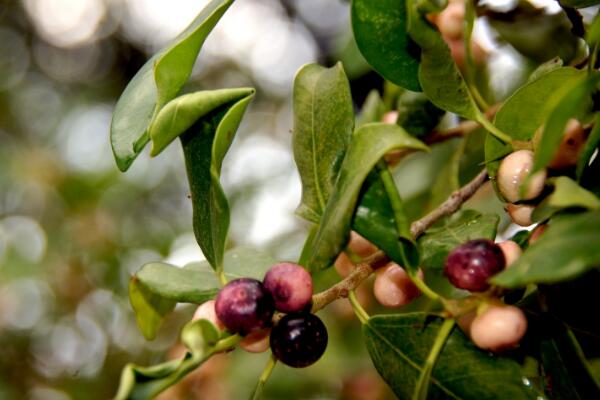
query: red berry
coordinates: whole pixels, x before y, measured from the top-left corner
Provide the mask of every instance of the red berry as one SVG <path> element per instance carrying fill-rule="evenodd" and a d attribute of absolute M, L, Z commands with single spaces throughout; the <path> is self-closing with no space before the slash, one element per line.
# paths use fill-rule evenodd
<path fill-rule="evenodd" d="M 323 354 L 327 346 L 328 338 L 327 330 L 322 322 L 316 315 L 307 313 L 292 313 L 285 316 L 272 328 L 270 338 L 270 346 L 274 356 L 283 363 L 291 367 L 300 368 L 309 366 L 316 362 Z"/>
<path fill-rule="evenodd" d="M 485 239 L 475 239 L 461 245 L 450 252 L 446 260 L 445 267 L 445 273 L 453 285 L 459 288 L 477 292 L 485 291 L 490 285 L 486 282 L 490 277 L 504 269 L 506 262 L 501 248 L 492 241 Z"/>
<path fill-rule="evenodd" d="M 266 328 L 271 325 L 271 319 L 274 312 L 274 302 L 272 297 L 260 281 L 249 278 L 240 278 L 230 282 L 221 289 L 218 294 L 216 300 L 215 309 L 217 316 L 229 331 L 243 335 Z"/>
<path fill-rule="evenodd" d="M 290 263 L 279 263 L 270 268 L 263 281 L 264 286 L 272 296 L 275 302 L 275 308 L 279 311 L 287 313 L 292 312 L 298 312 L 304 310 L 310 305 L 312 298 L 312 279 L 307 270 L 298 264 Z"/>

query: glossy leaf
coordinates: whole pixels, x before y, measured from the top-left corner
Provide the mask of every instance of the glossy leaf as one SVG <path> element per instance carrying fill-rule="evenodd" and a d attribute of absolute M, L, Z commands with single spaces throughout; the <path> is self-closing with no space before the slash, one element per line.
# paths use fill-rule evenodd
<path fill-rule="evenodd" d="M 523 141 L 531 140 L 535 132 L 547 119 L 550 111 L 547 106 L 548 99 L 565 85 L 581 77 L 583 72 L 570 67 L 563 67 L 552 71 L 521 87 L 510 97 L 504 103 L 496 115 L 494 123 L 500 129 L 516 140 Z M 488 172 L 495 186 L 495 179 L 501 158 L 513 151 L 512 147 L 503 143 L 495 137 L 488 135 L 485 147 L 485 153 Z"/>
<path fill-rule="evenodd" d="M 597 14 L 596 16 L 586 31 L 585 39 L 591 47 L 592 46 L 597 45 L 600 41 L 600 14 Z M 591 0 L 589 1 L 595 1 Z"/>
<path fill-rule="evenodd" d="M 425 94 L 410 91 L 406 91 L 399 96 L 397 103 L 398 118 L 397 123 L 405 129 L 409 133 L 417 137 L 421 137 L 430 133 L 440 122 L 445 112 L 437 107 L 429 100 Z"/>
<path fill-rule="evenodd" d="M 366 180 L 361 193 L 352 223 L 352 229 L 354 230 L 385 252 L 392 260 L 400 265 L 406 266 L 406 260 L 409 259 L 409 267 L 418 263 L 419 256 L 416 247 L 409 238 L 401 239 L 397 229 L 393 210 L 380 177 L 376 172 L 372 172 Z"/>
<path fill-rule="evenodd" d="M 182 143 L 193 208 L 193 227 L 196 238 L 206 258 L 217 272 L 222 271 L 222 260 L 229 224 L 229 205 L 219 181 L 221 167 L 223 159 L 233 139 L 248 104 L 252 98 L 252 92 L 249 88 L 248 95 L 240 100 L 229 103 L 215 109 L 204 115 L 183 133 L 180 137 Z"/>
<path fill-rule="evenodd" d="M 189 350 L 181 360 L 174 360 L 148 367 L 144 367 L 133 364 L 126 365 L 122 372 L 118 391 L 115 400 L 144 400 L 153 398 L 166 389 L 176 383 L 207 360 L 214 354 L 227 348 L 226 344 L 232 337 L 219 339 L 219 335 L 214 326 L 204 319 L 188 323 L 182 330 L 181 341 Z"/>
<path fill-rule="evenodd" d="M 575 181 L 565 176 L 561 176 L 548 181 L 554 185 L 554 191 L 548 196 L 537 206 L 532 215 L 533 222 L 538 222 L 546 219 L 556 212 L 562 209 L 574 207 L 583 208 L 594 210 L 600 208 L 600 200 L 592 193 L 578 185 Z"/>
<path fill-rule="evenodd" d="M 588 270 L 600 266 L 600 252 L 598 246 L 600 242 L 600 211 L 596 210 L 552 222 L 544 233 L 511 267 L 491 279 L 492 283 L 502 287 L 513 288 L 526 286 L 531 283 L 554 283 L 574 278 Z"/>
<path fill-rule="evenodd" d="M 353 0 L 351 4 L 351 13 L 352 27 L 357 44 L 364 57 L 373 68 L 386 79 L 404 88 L 415 91 L 420 91 L 420 86 L 418 78 L 419 54 L 419 48 L 415 45 L 407 34 L 407 25 L 406 4 L 405 0 Z"/>
<path fill-rule="evenodd" d="M 151 340 L 155 338 L 158 330 L 166 315 L 174 309 L 176 302 L 154 293 L 144 286 L 135 275 L 130 281 L 129 286 L 129 298 L 136 317 L 136 322 L 142 334 L 147 340 Z"/>
<path fill-rule="evenodd" d="M 137 279 L 147 290 L 160 297 L 178 302 L 186 302 L 200 304 L 215 297 L 220 287 L 219 281 L 207 261 L 187 264 L 183 269 L 166 263 L 156 262 L 145 264 L 135 275 Z M 224 260 L 225 277 L 229 280 L 245 277 L 249 277 L 262 280 L 267 270 L 276 263 L 275 259 L 265 253 L 246 247 L 229 250 L 225 255 Z"/>
<path fill-rule="evenodd" d="M 425 18 L 418 10 L 416 0 L 407 0 L 408 30 L 410 37 L 421 47 L 421 54 L 419 70 L 419 81 L 423 91 L 434 104 L 441 109 L 455 113 L 468 119 L 480 119 L 482 116 L 468 89 L 467 85 L 457 67 L 451 55 L 450 50 L 438 32 Z"/>
<path fill-rule="evenodd" d="M 600 73 L 598 73 L 575 81 L 570 84 L 565 84 L 549 104 L 554 104 L 547 120 L 540 141 L 535 150 L 535 157 L 532 172 L 539 171 L 551 162 L 559 146 L 564 135 L 564 130 L 567 123 L 570 118 L 575 118 L 582 117 L 584 112 L 591 106 L 591 95 L 600 81 Z"/>
<path fill-rule="evenodd" d="M 326 207 L 318 229 L 313 238 L 305 244 L 305 249 L 308 249 L 306 265 L 311 271 L 317 271 L 329 267 L 346 243 L 360 190 L 369 173 L 380 159 L 390 150 L 402 148 L 416 150 L 428 150 L 423 143 L 407 134 L 403 129 L 396 125 L 377 123 L 364 125 L 355 132 L 341 167 L 339 177 Z"/>
<path fill-rule="evenodd" d="M 422 257 L 422 265 L 427 269 L 443 269 L 448 253 L 456 247 L 470 240 L 483 238 L 493 240 L 496 235 L 497 228 L 499 221 L 499 217 L 494 214 L 481 214 L 472 210 L 467 210 L 447 220 L 444 225 L 428 229 L 418 240 L 419 245 Z"/>
<path fill-rule="evenodd" d="M 211 112 L 226 105 L 231 105 L 237 102 L 250 97 L 255 93 L 254 89 L 248 88 L 237 88 L 235 89 L 225 89 L 209 91 L 201 91 L 180 96 L 171 101 L 164 106 L 157 115 L 152 125 L 149 130 L 149 134 L 152 141 L 151 155 L 156 156 L 175 139 L 187 130 L 197 121 Z M 227 143 L 223 144 L 228 147 Z"/>
<path fill-rule="evenodd" d="M 127 86 L 116 105 L 112 119 L 110 136 L 113 152 L 118 166 L 121 171 L 127 170 L 136 157 L 143 149 L 149 140 L 147 131 L 151 124 L 154 117 L 161 107 L 176 96 L 189 77 L 194 63 L 205 39 L 234 0 L 212 0 L 183 32 L 175 38 L 171 44 L 148 60 Z"/>
<path fill-rule="evenodd" d="M 524 385 L 520 364 L 508 357 L 496 356 L 478 349 L 455 327 L 443 347 L 431 374 L 429 393 L 429 399 L 483 399 L 501 393 L 503 398 L 517 399 L 535 399 L 538 394 L 535 390 Z M 423 313 L 402 314 L 372 317 L 363 327 L 367 348 L 376 368 L 399 399 L 408 399 L 412 396 L 419 376 L 425 364 L 426 359 L 442 325 L 443 319 Z"/>
<path fill-rule="evenodd" d="M 302 182 L 302 200 L 297 212 L 300 216 L 314 222 L 318 222 L 331 195 L 337 176 L 354 128 L 354 115 L 349 83 L 340 63 L 329 69 L 315 64 L 306 65 L 297 73 L 294 83 L 294 117 L 293 144 L 294 156 Z"/>
<path fill-rule="evenodd" d="M 585 169 L 588 165 L 594 153 L 598 147 L 600 143 L 600 113 L 597 113 L 594 121 L 594 125 L 586 142 L 580 154 L 577 165 L 576 173 L 578 181 L 580 181 L 584 173 Z"/>

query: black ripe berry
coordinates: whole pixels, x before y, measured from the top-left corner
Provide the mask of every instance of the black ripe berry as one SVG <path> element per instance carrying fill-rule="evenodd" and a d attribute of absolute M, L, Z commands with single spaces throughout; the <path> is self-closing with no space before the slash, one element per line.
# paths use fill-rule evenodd
<path fill-rule="evenodd" d="M 446 260 L 445 267 L 445 273 L 453 285 L 459 288 L 475 292 L 479 292 L 484 291 L 490 287 L 487 281 L 490 277 L 504 269 L 505 265 L 505 258 L 500 247 L 490 240 L 484 239 L 475 239 L 461 245 L 450 252 Z"/>
<path fill-rule="evenodd" d="M 299 368 L 306 367 L 316 362 L 323 354 L 327 346 L 328 338 L 327 331 L 323 323 L 316 315 L 307 313 L 294 313 L 285 315 L 272 329 L 270 337 L 270 346 L 274 356 L 280 361 L 285 364 L 292 367 Z"/>
<path fill-rule="evenodd" d="M 299 312 L 306 309 L 310 305 L 312 297 L 312 278 L 306 269 L 297 264 L 284 262 L 276 264 L 268 270 L 263 281 L 265 288 L 270 292 L 274 299 L 275 303 L 275 308 L 279 311 L 287 313 L 294 312 Z"/>
<path fill-rule="evenodd" d="M 216 298 L 215 309 L 217 316 L 229 331 L 243 335 L 259 330 L 263 329 L 270 326 L 272 317 L 274 312 L 274 302 L 272 297 L 260 281 L 249 278 L 240 278 L 230 282 L 220 290 Z"/>

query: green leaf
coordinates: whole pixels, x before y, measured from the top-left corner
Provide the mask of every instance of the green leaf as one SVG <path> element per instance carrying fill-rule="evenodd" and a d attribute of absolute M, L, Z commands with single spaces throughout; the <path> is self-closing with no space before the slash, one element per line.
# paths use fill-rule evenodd
<path fill-rule="evenodd" d="M 493 240 L 495 238 L 499 221 L 499 217 L 494 214 L 481 214 L 472 210 L 467 210 L 446 220 L 445 224 L 441 226 L 428 229 L 418 240 L 420 250 L 422 257 L 422 265 L 427 269 L 443 269 L 448 253 L 456 247 L 470 240 L 483 238 Z"/>
<path fill-rule="evenodd" d="M 585 36 L 586 40 L 590 46 L 594 46 L 600 43 L 600 14 L 597 14 L 590 26 L 588 28 Z M 598 1 L 596 0 L 589 0 L 592 1 Z"/>
<path fill-rule="evenodd" d="M 143 367 L 132 364 L 126 365 L 122 372 L 119 388 L 114 400 L 144 400 L 156 397 L 161 392 L 176 383 L 211 357 L 212 355 L 232 347 L 239 340 L 239 336 L 231 336 L 220 339 L 215 327 L 209 322 L 205 320 L 199 320 L 188 323 L 182 330 L 181 341 L 189 350 L 181 360 L 174 360 L 149 367 Z"/>
<path fill-rule="evenodd" d="M 363 104 L 360 114 L 357 118 L 356 127 L 359 127 L 367 123 L 380 122 L 385 112 L 385 105 L 377 89 L 374 89 L 369 92 Z"/>
<path fill-rule="evenodd" d="M 399 96 L 397 103 L 398 118 L 397 123 L 401 126 L 409 133 L 417 137 L 421 137 L 430 133 L 440 122 L 445 113 L 444 111 L 437 107 L 428 99 L 426 95 L 422 93 L 412 92 L 407 90 Z"/>
<path fill-rule="evenodd" d="M 565 85 L 581 77 L 585 73 L 570 67 L 563 67 L 552 71 L 521 87 L 510 97 L 504 103 L 496 115 L 494 122 L 497 127 L 511 136 L 514 140 L 525 141 L 531 140 L 535 132 L 547 119 L 550 111 L 547 106 L 548 99 Z M 495 137 L 488 135 L 486 140 L 485 151 L 487 169 L 493 184 L 495 185 L 495 179 L 501 158 L 513 151 L 512 147 L 503 143 Z"/>
<path fill-rule="evenodd" d="M 600 81 L 600 73 L 594 74 L 577 80 L 569 84 L 565 84 L 557 94 L 551 99 L 549 103 L 554 105 L 545 124 L 543 132 L 539 143 L 535 150 L 535 158 L 532 173 L 540 170 L 547 166 L 553 159 L 564 135 L 564 130 L 567 123 L 570 118 L 582 116 L 582 112 L 588 109 L 591 104 L 591 95 Z"/>
<path fill-rule="evenodd" d="M 156 156 L 175 139 L 186 131 L 197 121 L 211 112 L 225 105 L 232 105 L 239 101 L 252 97 L 255 91 L 251 88 L 237 88 L 235 89 L 225 89 L 209 91 L 202 91 L 183 95 L 176 98 L 165 105 L 158 114 L 149 130 L 149 134 L 152 141 L 151 155 Z"/>
<path fill-rule="evenodd" d="M 418 252 L 415 245 L 409 240 L 399 241 L 400 236 L 397 230 L 394 214 L 390 201 L 387 195 L 382 181 L 379 175 L 375 172 L 371 172 L 368 177 L 363 186 L 354 217 L 352 223 L 352 229 L 374 244 L 383 251 L 395 262 L 406 267 L 411 267 L 404 264 L 406 259 L 411 260 L 411 264 L 418 264 Z"/>
<path fill-rule="evenodd" d="M 420 87 L 418 78 L 419 50 L 407 34 L 407 25 L 406 4 L 405 0 L 353 0 L 351 4 L 351 13 L 352 27 L 357 44 L 361 52 L 369 64 L 386 79 L 404 88 L 415 91 L 419 91 Z"/>
<path fill-rule="evenodd" d="M 522 256 L 508 269 L 492 278 L 491 282 L 496 285 L 509 288 L 523 287 L 531 283 L 554 283 L 574 278 L 584 272 L 600 265 L 600 252 L 597 247 L 600 242 L 600 211 L 596 210 L 574 216 L 568 216 L 552 222 L 542 236 L 524 252 Z"/>
<path fill-rule="evenodd" d="M 339 177 L 325 209 L 317 231 L 312 239 L 304 245 L 307 250 L 306 265 L 311 271 L 317 271 L 329 267 L 346 243 L 360 190 L 362 185 L 369 173 L 380 159 L 391 150 L 400 148 L 418 150 L 427 150 L 427 146 L 409 135 L 400 126 L 380 123 L 365 124 L 355 132 L 341 167 Z"/>
<path fill-rule="evenodd" d="M 215 297 L 220 287 L 219 281 L 207 261 L 188 264 L 182 268 L 160 262 L 154 262 L 146 264 L 135 274 L 136 280 L 155 296 L 177 302 L 184 302 L 200 304 Z M 224 261 L 225 276 L 229 280 L 245 277 L 249 277 L 262 280 L 267 270 L 276 263 L 275 259 L 263 252 L 247 247 L 240 247 L 229 251 L 225 254 Z"/>
<path fill-rule="evenodd" d="M 520 364 L 508 357 L 496 356 L 478 349 L 457 329 L 454 329 L 445 344 L 431 373 L 429 395 L 429 399 L 484 399 L 496 396 L 501 392 L 502 398 L 517 399 L 535 399 L 538 394 L 535 390 L 523 384 L 523 376 Z M 431 348 L 443 323 L 444 319 L 423 313 L 402 314 L 372 317 L 363 327 L 366 344 L 370 355 L 376 368 L 395 393 L 401 399 L 409 399 L 412 395 Z"/>
<path fill-rule="evenodd" d="M 333 68 L 325 68 L 315 64 L 307 64 L 297 73 L 294 83 L 294 117 L 293 144 L 294 156 L 302 182 L 302 198 L 296 214 L 314 222 L 318 222 L 334 187 L 343 158 L 351 138 L 354 127 L 354 115 L 349 83 L 342 66 L 339 62 Z"/>
<path fill-rule="evenodd" d="M 154 117 L 161 107 L 176 96 L 189 77 L 194 63 L 205 39 L 234 0 L 212 0 L 183 32 L 175 38 L 171 44 L 148 60 L 127 86 L 116 105 L 111 125 L 110 136 L 113 151 L 117 165 L 121 171 L 126 171 L 137 156 L 143 149 L 149 140 L 147 131 L 151 124 Z"/>
<path fill-rule="evenodd" d="M 577 8 L 584 8 L 589 7 L 600 4 L 600 0 L 561 0 L 560 2 L 562 6 Z"/>
<path fill-rule="evenodd" d="M 162 323 L 166 315 L 174 309 L 176 302 L 158 295 L 154 293 L 144 286 L 136 276 L 131 278 L 129 285 L 129 298 L 136 317 L 136 322 L 143 336 L 148 340 L 153 340 L 156 336 L 158 329 Z"/>
<path fill-rule="evenodd" d="M 579 185 L 573 180 L 565 176 L 549 179 L 548 182 L 554 185 L 554 192 L 548 196 L 537 206 L 532 215 L 532 221 L 537 222 L 542 221 L 548 218 L 553 214 L 563 209 L 574 207 L 585 208 L 590 210 L 594 210 L 600 208 L 600 199 L 590 192 Z"/>
<path fill-rule="evenodd" d="M 218 107 L 204 115 L 183 133 L 180 137 L 182 143 L 193 208 L 193 227 L 196 238 L 206 258 L 218 274 L 222 269 L 222 261 L 229 224 L 229 205 L 220 183 L 220 172 L 223 159 L 232 142 L 247 106 L 253 95 L 253 91 L 248 89 L 247 96 L 239 100 Z"/>
<path fill-rule="evenodd" d="M 421 48 L 421 54 L 419 72 L 419 81 L 423 91 L 434 104 L 441 109 L 455 113 L 468 119 L 479 120 L 482 116 L 468 88 L 451 55 L 450 50 L 438 32 L 425 18 L 418 10 L 416 0 L 407 0 L 408 12 L 408 32 L 410 36 Z"/>
<path fill-rule="evenodd" d="M 588 138 L 580 154 L 577 165 L 576 174 L 578 181 L 581 181 L 581 179 L 584 174 L 585 169 L 588 165 L 591 158 L 600 143 L 600 113 L 597 113 L 594 122 L 592 129 Z"/>

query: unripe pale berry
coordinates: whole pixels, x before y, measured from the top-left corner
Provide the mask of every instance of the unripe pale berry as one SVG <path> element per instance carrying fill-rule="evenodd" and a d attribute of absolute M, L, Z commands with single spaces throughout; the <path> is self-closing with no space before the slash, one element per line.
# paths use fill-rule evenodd
<path fill-rule="evenodd" d="M 499 351 L 514 348 L 525 334 L 527 327 L 527 320 L 522 310 L 517 307 L 509 305 L 489 305 L 473 320 L 470 330 L 471 338 L 475 345 L 482 349 L 494 351 Z"/>
<path fill-rule="evenodd" d="M 341 252 L 338 256 L 334 263 L 334 266 L 336 270 L 342 278 L 346 277 L 356 268 L 356 264 L 353 263 L 345 252 Z"/>
<path fill-rule="evenodd" d="M 274 301 L 271 295 L 265 288 L 261 282 L 257 280 L 249 278 L 240 278 L 230 282 L 221 289 L 217 296 L 215 306 L 216 315 L 223 323 L 229 331 L 243 335 L 266 328 L 271 325 L 271 321 L 274 311 Z"/>
<path fill-rule="evenodd" d="M 389 124 L 396 124 L 396 123 L 398 116 L 398 112 L 396 111 L 388 111 L 382 116 L 381 121 L 381 122 Z"/>
<path fill-rule="evenodd" d="M 266 351 L 269 347 L 270 339 L 269 340 L 271 329 L 269 328 L 253 332 L 244 337 L 239 343 L 239 347 L 245 351 L 252 353 L 261 353 Z"/>
<path fill-rule="evenodd" d="M 377 247 L 370 242 L 359 234 L 351 230 L 350 240 L 348 244 L 349 249 L 355 254 L 361 258 L 365 258 L 371 255 L 377 251 Z"/>
<path fill-rule="evenodd" d="M 506 204 L 506 210 L 510 217 L 513 222 L 518 225 L 523 226 L 529 226 L 533 224 L 532 218 L 532 214 L 535 209 L 535 206 L 526 204 Z"/>
<path fill-rule="evenodd" d="M 200 305 L 195 312 L 192 319 L 193 321 L 201 319 L 205 319 L 212 323 L 218 330 L 223 330 L 225 327 L 221 320 L 217 317 L 215 309 L 215 300 L 209 300 Z"/>
<path fill-rule="evenodd" d="M 512 203 L 522 200 L 528 200 L 533 199 L 540 195 L 544 187 L 546 176 L 546 170 L 537 171 L 533 176 L 528 177 L 533 167 L 534 159 L 533 151 L 525 150 L 518 150 L 506 156 L 501 163 L 497 175 L 497 181 L 499 190 L 506 200 Z M 526 187 L 522 190 L 522 186 L 527 182 Z"/>
<path fill-rule="evenodd" d="M 297 264 L 285 262 L 276 264 L 269 269 L 263 281 L 264 286 L 268 292 L 270 292 L 275 302 L 275 308 L 279 311 L 287 313 L 292 312 L 298 312 L 307 308 L 311 302 L 313 289 L 311 276 L 306 269 Z"/>
<path fill-rule="evenodd" d="M 414 284 L 409 277 L 406 271 L 396 263 L 391 262 L 385 266 L 376 270 L 375 274 L 374 291 L 375 297 L 380 304 L 386 307 L 402 307 L 421 295 L 420 291 Z M 423 279 L 423 272 L 419 269 L 418 274 L 419 278 Z"/>
<path fill-rule="evenodd" d="M 465 243 L 457 247 L 450 252 L 446 260 L 445 267 L 445 274 L 453 285 L 458 288 L 465 289 L 470 291 L 479 292 L 487 290 L 489 287 L 487 280 L 492 276 L 504 269 L 505 265 L 505 259 L 502 251 L 498 245 L 491 241 L 486 239 L 476 239 Z"/>
<path fill-rule="evenodd" d="M 465 4 L 461 1 L 451 1 L 443 11 L 436 17 L 436 24 L 441 34 L 445 40 L 451 39 L 452 40 L 460 40 L 463 38 L 464 28 Z"/>
<path fill-rule="evenodd" d="M 297 368 L 306 367 L 316 362 L 322 355 L 327 347 L 328 337 L 327 331 L 323 323 L 316 315 L 307 313 L 292 313 L 286 315 L 272 328 L 270 338 L 270 346 L 274 356 L 283 363 L 289 366 Z"/>
<path fill-rule="evenodd" d="M 510 267 L 510 265 L 516 261 L 522 254 L 522 250 L 520 246 L 516 242 L 509 240 L 502 242 L 496 244 L 501 248 L 504 255 L 505 259 L 506 268 Z"/>

